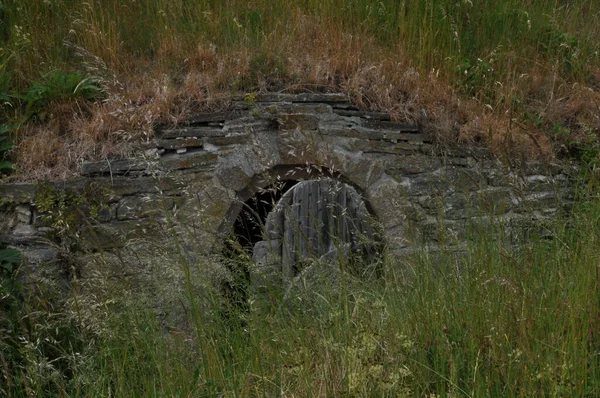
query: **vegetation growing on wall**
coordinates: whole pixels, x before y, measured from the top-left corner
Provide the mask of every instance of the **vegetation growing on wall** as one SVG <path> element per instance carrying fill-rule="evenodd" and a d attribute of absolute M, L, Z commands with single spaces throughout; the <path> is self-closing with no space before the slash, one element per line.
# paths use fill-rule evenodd
<path fill-rule="evenodd" d="M 262 1 L 194 2 L 165 0 L 70 2 L 61 0 L 1 2 L 0 7 L 1 70 L 0 91 L 2 98 L 25 91 L 53 70 L 78 71 L 82 82 L 89 76 L 100 76 L 108 98 L 92 106 L 49 104 L 43 124 L 24 128 L 17 139 L 19 146 L 13 157 L 22 169 L 22 177 L 67 176 L 81 158 L 98 158 L 128 151 L 126 143 L 150 136 L 155 122 L 175 122 L 196 109 L 221 107 L 234 94 L 266 90 L 346 91 L 360 106 L 389 111 L 396 119 L 418 123 L 447 141 L 481 142 L 500 152 L 518 149 L 547 156 L 565 152 L 579 156 L 589 147 L 598 147 L 600 63 L 599 54 L 600 31 L 596 22 L 600 12 L 598 2 L 586 0 L 559 2 L 550 0 L 473 2 L 469 1 L 311 1 L 297 3 Z M 45 146 L 61 154 L 52 159 Z"/>
<path fill-rule="evenodd" d="M 58 188 L 47 182 L 41 182 L 36 185 L 36 193 L 33 203 L 39 215 L 39 221 L 49 228 L 47 236 L 63 250 L 69 251 L 79 246 L 81 229 L 96 221 L 101 211 L 107 209 L 107 195 L 101 186 L 92 182 L 87 184 L 80 190 L 67 190 Z"/>
<path fill-rule="evenodd" d="M 8 153 L 14 146 L 8 134 L 10 130 L 10 127 L 6 125 L 0 125 L 0 176 L 8 174 L 14 170 L 14 165 L 8 158 Z"/>
<path fill-rule="evenodd" d="M 484 234 L 478 232 L 464 254 L 419 252 L 402 258 L 388 257 L 382 267 L 383 278 L 363 280 L 342 272 L 340 279 L 304 285 L 301 280 L 293 294 L 283 298 L 280 286 L 257 294 L 251 291 L 244 311 L 233 313 L 210 281 L 219 265 L 215 257 L 178 255 L 160 241 L 150 243 L 154 263 L 100 253 L 87 267 L 88 278 L 72 281 L 72 294 L 53 308 L 36 295 L 26 295 L 18 317 L 0 317 L 0 327 L 8 338 L 0 339 L 0 360 L 9 361 L 0 374 L 0 392 L 7 395 L 68 396 L 273 396 L 462 396 L 597 396 L 600 392 L 600 271 L 597 260 L 600 256 L 599 203 L 596 185 L 581 198 L 568 223 L 560 222 L 549 228 L 550 236 L 513 251 L 493 233 L 493 223 Z M 39 280 L 31 287 L 47 289 Z M 126 275 L 126 269 L 136 269 L 134 275 Z M 148 277 L 146 288 L 138 282 Z"/>
<path fill-rule="evenodd" d="M 384 277 L 364 281 L 344 273 L 336 285 L 317 284 L 286 297 L 277 289 L 261 295 L 243 291 L 243 306 L 220 294 L 210 282 L 222 259 L 166 248 L 156 241 L 154 263 L 144 263 L 135 254 L 141 239 L 130 243 L 131 257 L 99 252 L 87 266 L 84 280 L 73 271 L 65 282 L 28 275 L 16 251 L 0 247 L 0 396 L 273 396 L 600 396 L 600 229 L 600 208 L 597 184 L 581 197 L 568 222 L 554 224 L 544 238 L 512 252 L 489 231 L 476 235 L 463 256 L 442 251 L 387 259 L 380 270 Z M 81 160 L 126 154 L 134 143 L 150 138 L 155 123 L 176 123 L 194 110 L 223 108 L 234 94 L 264 91 L 343 91 L 364 108 L 389 111 L 396 120 L 416 123 L 442 141 L 486 144 L 500 154 L 517 150 L 536 156 L 574 155 L 594 168 L 598 165 L 600 5 L 595 1 L 427 1 L 308 0 L 298 3 L 265 1 L 103 0 L 84 2 L 64 0 L 0 1 L 0 173 L 19 168 L 13 179 L 62 178 L 73 174 Z M 82 196 L 48 187 L 34 201 L 56 242 L 67 249 L 76 244 L 82 205 L 95 214 L 101 205 Z"/>

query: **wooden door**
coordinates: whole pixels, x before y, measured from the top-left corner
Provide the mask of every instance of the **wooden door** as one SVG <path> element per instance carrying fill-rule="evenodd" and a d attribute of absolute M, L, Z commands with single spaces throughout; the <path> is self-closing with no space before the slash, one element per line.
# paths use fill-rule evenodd
<path fill-rule="evenodd" d="M 255 245 L 254 258 L 259 266 L 259 271 L 269 271 L 282 272 L 285 280 L 293 279 L 308 264 L 315 260 L 333 263 L 344 261 L 351 256 L 359 254 L 363 256 L 371 254 L 375 237 L 364 202 L 356 190 L 347 184 L 331 179 L 302 181 L 294 186 L 284 194 L 267 217 L 265 225 L 264 240 Z"/>

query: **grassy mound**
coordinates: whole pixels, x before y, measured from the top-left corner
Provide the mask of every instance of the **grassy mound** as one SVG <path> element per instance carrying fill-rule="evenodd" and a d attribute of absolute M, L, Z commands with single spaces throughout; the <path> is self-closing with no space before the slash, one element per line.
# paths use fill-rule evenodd
<path fill-rule="evenodd" d="M 518 151 L 547 158 L 567 153 L 596 163 L 600 125 L 600 29 L 596 22 L 600 14 L 598 1 L 578 0 L 566 3 L 547 0 L 519 1 L 371 1 L 309 0 L 295 3 L 276 1 L 199 1 L 167 0 L 69 2 L 63 0 L 0 2 L 0 92 L 2 117 L 11 123 L 12 136 L 18 147 L 11 156 L 20 168 L 20 179 L 55 178 L 71 176 L 81 159 L 98 159 L 131 151 L 131 144 L 150 137 L 155 123 L 175 123 L 194 111 L 223 108 L 234 94 L 261 91 L 339 91 L 347 93 L 358 104 L 370 109 L 389 111 L 395 119 L 418 124 L 442 141 L 485 144 L 499 154 Z M 75 73 L 83 85 L 94 83 L 104 99 L 93 103 L 70 83 Z M 35 87 L 48 87 L 61 86 L 40 99 Z"/>

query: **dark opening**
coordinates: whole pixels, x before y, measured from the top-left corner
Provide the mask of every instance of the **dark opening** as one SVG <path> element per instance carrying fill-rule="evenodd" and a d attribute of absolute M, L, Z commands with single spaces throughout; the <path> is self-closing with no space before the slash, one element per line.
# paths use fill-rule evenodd
<path fill-rule="evenodd" d="M 266 218 L 283 194 L 293 187 L 299 181 L 291 180 L 283 180 L 258 191 L 254 196 L 245 201 L 234 223 L 230 238 L 224 241 L 223 255 L 229 259 L 228 266 L 232 279 L 223 283 L 222 293 L 226 300 L 227 305 L 222 314 L 224 318 L 233 321 L 241 319 L 244 325 L 243 317 L 248 311 L 248 285 L 250 281 L 248 262 L 252 257 L 252 253 L 255 244 L 263 239 L 263 231 Z M 235 314 L 242 314 L 241 318 Z"/>
<path fill-rule="evenodd" d="M 316 179 L 323 177 L 333 178 L 344 181 L 343 177 L 331 170 L 301 167 L 290 167 L 289 170 L 279 170 L 282 179 L 254 193 L 248 192 L 243 193 L 245 197 L 251 196 L 243 204 L 224 243 L 223 253 L 228 260 L 227 265 L 231 274 L 231 279 L 223 284 L 223 293 L 229 304 L 225 314 L 228 319 L 236 318 L 235 313 L 246 313 L 248 309 L 248 288 L 250 280 L 250 265 L 252 261 L 253 251 L 255 244 L 264 239 L 263 233 L 267 217 L 284 194 L 301 181 Z M 372 250 L 378 251 L 373 245 Z M 369 258 L 374 257 L 367 253 Z M 289 177 L 294 174 L 294 179 Z M 368 203 L 365 203 L 368 211 Z"/>
<path fill-rule="evenodd" d="M 268 215 L 284 193 L 293 187 L 299 181 L 291 180 L 284 180 L 276 183 L 261 190 L 245 202 L 233 226 L 233 233 L 241 247 L 248 253 L 251 253 L 255 244 L 263 239 L 263 230 L 265 221 Z"/>

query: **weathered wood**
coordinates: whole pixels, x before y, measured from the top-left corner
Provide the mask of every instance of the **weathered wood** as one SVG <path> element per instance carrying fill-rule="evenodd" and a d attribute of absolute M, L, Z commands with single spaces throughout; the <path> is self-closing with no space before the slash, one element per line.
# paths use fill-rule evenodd
<path fill-rule="evenodd" d="M 289 281 L 302 271 L 303 263 L 312 259 L 325 259 L 335 262 L 338 258 L 331 253 L 346 253 L 348 247 L 351 252 L 360 252 L 363 240 L 373 240 L 374 236 L 365 205 L 359 194 L 353 187 L 332 179 L 323 179 L 301 182 L 284 194 L 266 220 L 265 239 L 282 241 L 280 254 L 284 279 Z"/>
<path fill-rule="evenodd" d="M 292 206 L 284 208 L 284 220 L 282 256 L 282 264 L 284 280 L 289 281 L 293 279 L 294 275 L 294 266 L 296 263 L 296 256 L 297 252 L 295 249 L 295 241 L 294 243 L 295 236 L 293 233 L 296 227 L 295 212 Z"/>

